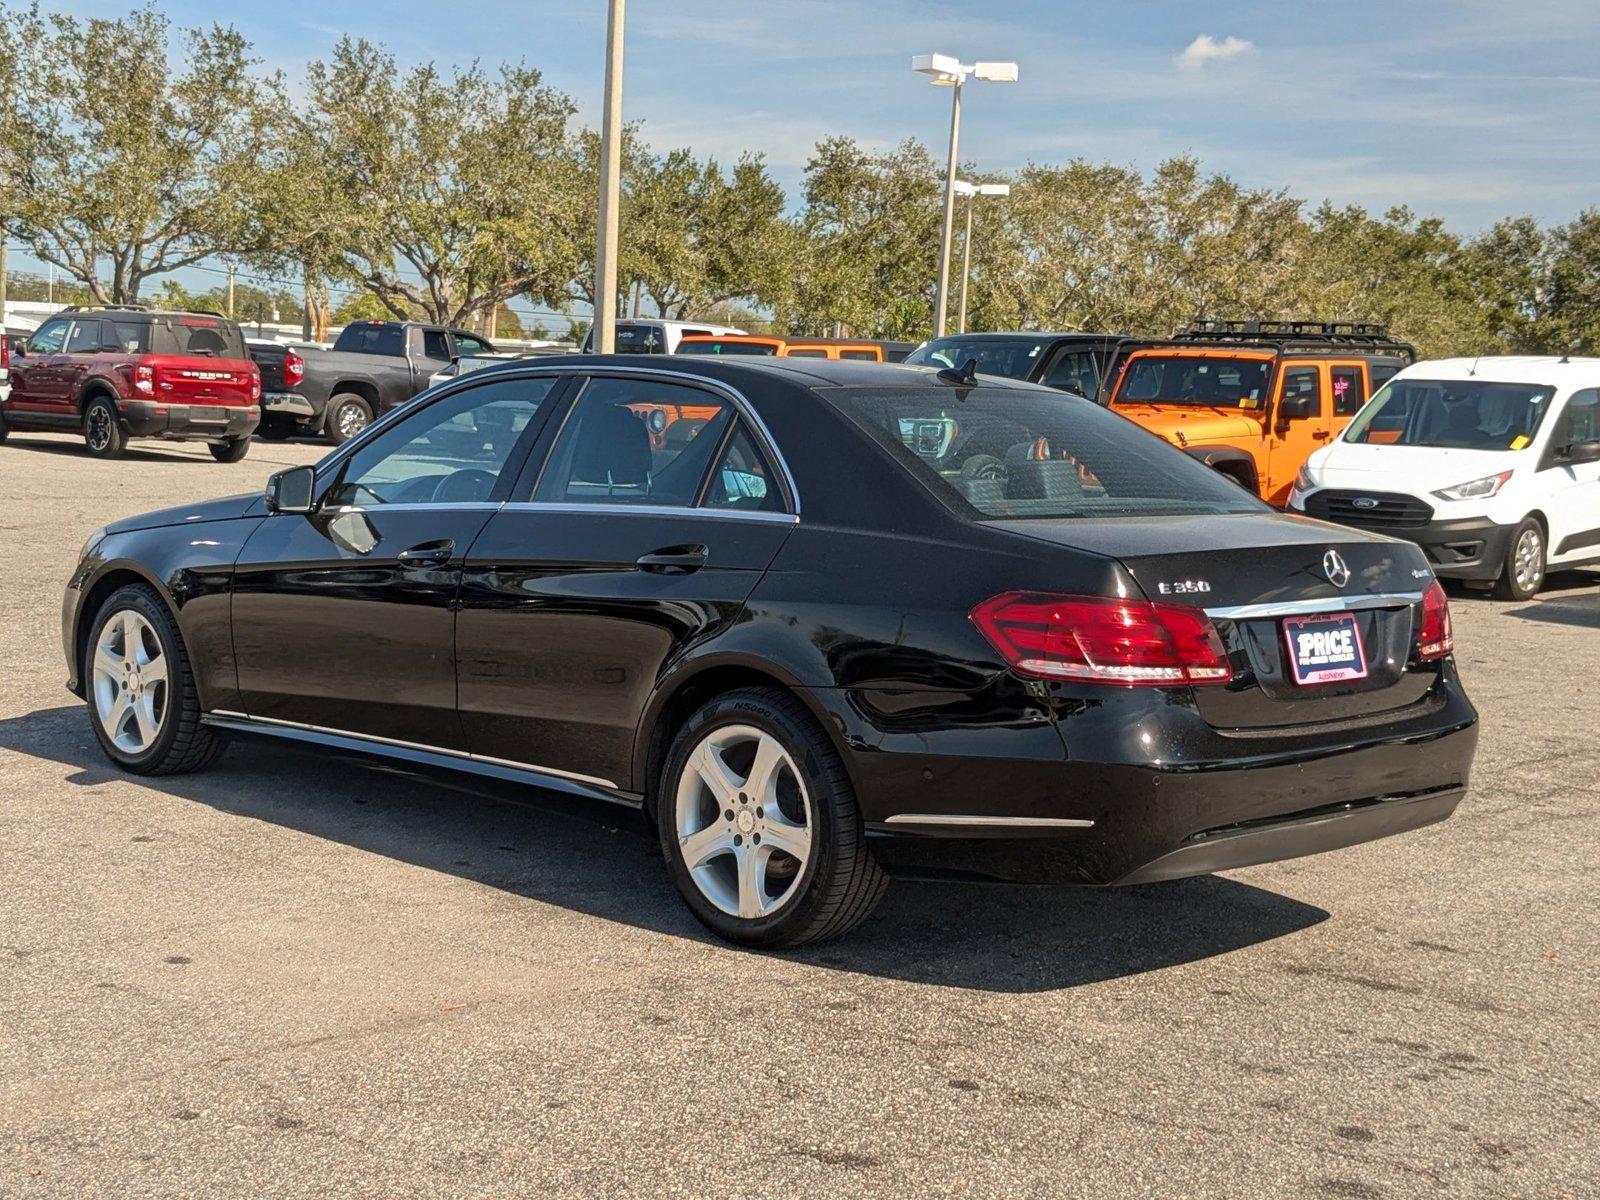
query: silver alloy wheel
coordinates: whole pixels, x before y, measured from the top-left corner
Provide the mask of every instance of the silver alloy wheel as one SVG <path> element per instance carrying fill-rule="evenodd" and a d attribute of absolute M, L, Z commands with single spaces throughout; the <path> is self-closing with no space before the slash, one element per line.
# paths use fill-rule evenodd
<path fill-rule="evenodd" d="M 365 414 L 358 404 L 346 403 L 341 405 L 336 415 L 337 426 L 342 438 L 349 439 L 360 433 L 368 424 Z"/>
<path fill-rule="evenodd" d="M 749 725 L 731 725 L 711 731 L 692 750 L 680 775 L 675 796 L 675 829 L 684 865 L 702 896 L 726 914 L 745 919 L 765 918 L 779 909 L 795 894 L 813 847 L 811 802 L 793 760 L 774 736 Z"/>
<path fill-rule="evenodd" d="M 97 404 L 89 409 L 87 439 L 91 448 L 97 451 L 105 449 L 111 442 L 111 414 L 103 404 Z"/>
<path fill-rule="evenodd" d="M 113 613 L 99 631 L 94 644 L 91 687 L 97 717 L 107 736 L 118 749 L 132 756 L 147 751 L 158 737 L 170 706 L 168 666 L 156 631 L 142 615 L 130 608 Z"/>
<path fill-rule="evenodd" d="M 1534 526 L 1524 530 L 1517 540 L 1514 555 L 1514 578 L 1519 590 L 1529 592 L 1536 590 L 1542 578 L 1543 570 L 1542 538 L 1539 530 Z"/>

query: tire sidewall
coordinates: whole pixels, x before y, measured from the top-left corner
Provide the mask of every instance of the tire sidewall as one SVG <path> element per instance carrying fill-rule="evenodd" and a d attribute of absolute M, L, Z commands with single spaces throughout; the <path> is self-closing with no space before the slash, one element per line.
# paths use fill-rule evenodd
<path fill-rule="evenodd" d="M 103 603 L 94 618 L 84 645 L 81 672 L 91 726 L 104 753 L 120 766 L 136 772 L 161 762 L 170 751 L 178 734 L 180 709 L 189 699 L 190 682 L 186 674 L 185 660 L 170 616 L 145 587 L 134 585 L 119 589 Z M 111 616 L 126 610 L 135 611 L 149 623 L 161 644 L 162 653 L 168 665 L 167 699 L 162 728 L 151 746 L 138 755 L 130 755 L 116 746 L 104 731 L 95 704 L 93 666 L 94 652 L 105 624 Z"/>
<path fill-rule="evenodd" d="M 343 393 L 332 397 L 329 403 L 325 425 L 327 437 L 335 444 L 341 444 L 353 437 L 358 436 L 370 426 L 375 416 L 372 407 L 363 397 L 350 393 Z M 362 429 L 348 436 L 342 432 L 339 421 L 340 409 L 357 405 L 364 412 L 365 419 Z"/>
<path fill-rule="evenodd" d="M 821 900 L 815 885 L 818 878 L 831 875 L 838 844 L 835 810 L 812 734 L 777 707 L 750 693 L 733 693 L 704 704 L 681 728 L 666 758 L 660 778 L 655 814 L 663 855 L 677 889 L 696 918 L 711 931 L 729 940 L 757 946 L 784 942 L 793 931 L 806 928 Z M 748 725 L 776 737 L 797 767 L 810 804 L 812 851 L 802 871 L 795 893 L 780 910 L 763 918 L 748 920 L 727 915 L 700 892 L 683 860 L 677 841 L 676 809 L 678 785 L 690 752 L 711 732 L 730 725 Z"/>
<path fill-rule="evenodd" d="M 1516 601 L 1525 601 L 1533 598 L 1541 590 L 1548 572 L 1548 549 L 1543 528 L 1535 518 L 1530 516 L 1521 521 L 1513 532 L 1509 542 L 1502 580 L 1502 590 L 1506 598 Z M 1539 574 L 1532 589 L 1524 590 L 1518 583 L 1516 577 L 1517 547 L 1528 530 L 1533 530 L 1539 538 Z"/>
<path fill-rule="evenodd" d="M 87 450 L 94 457 L 105 459 L 115 458 L 121 454 L 126 440 L 120 428 L 120 419 L 114 406 L 102 396 L 97 396 L 86 406 L 83 416 L 83 433 Z M 109 423 L 108 439 L 104 447 L 95 447 L 91 431 L 91 422 L 96 409 L 104 409 Z"/>

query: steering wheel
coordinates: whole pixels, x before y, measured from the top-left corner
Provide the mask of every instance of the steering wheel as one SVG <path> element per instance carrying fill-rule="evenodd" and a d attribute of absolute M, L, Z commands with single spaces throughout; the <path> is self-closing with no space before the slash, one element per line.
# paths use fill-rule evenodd
<path fill-rule="evenodd" d="M 487 500 L 496 482 L 496 475 L 483 470 L 471 468 L 453 472 L 442 477 L 435 489 L 433 497 L 434 502 L 478 502 Z"/>

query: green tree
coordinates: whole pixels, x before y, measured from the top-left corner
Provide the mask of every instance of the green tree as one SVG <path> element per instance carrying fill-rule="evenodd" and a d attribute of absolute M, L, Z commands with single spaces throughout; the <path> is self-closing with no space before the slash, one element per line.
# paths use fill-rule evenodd
<path fill-rule="evenodd" d="M 821 334 L 840 326 L 854 335 L 899 338 L 926 336 L 931 327 L 932 295 L 936 272 L 941 212 L 941 174 L 926 148 L 911 140 L 890 151 L 873 154 L 848 137 L 835 137 L 819 143 L 805 170 L 804 210 L 797 224 L 792 285 L 783 288 L 775 308 L 775 325 L 788 331 Z"/>
<path fill-rule="evenodd" d="M 575 187 L 577 168 L 566 131 L 573 103 L 526 65 L 505 65 L 493 76 L 475 65 L 446 74 L 430 63 L 401 73 L 391 55 L 364 41 L 345 38 L 327 62 L 313 63 L 308 72 L 304 156 L 310 168 L 332 172 L 331 189 L 352 218 L 340 232 L 339 273 L 358 281 L 398 317 L 417 309 L 434 321 L 463 324 L 522 292 L 547 303 L 565 297 L 576 265 L 576 234 L 587 233 Z"/>
<path fill-rule="evenodd" d="M 1587 209 L 1571 222 L 1553 231 L 1547 307 L 1550 329 L 1546 339 L 1547 348 L 1553 352 L 1600 355 L 1600 209 Z"/>
<path fill-rule="evenodd" d="M 0 64 L 12 77 L 0 102 L 0 173 L 10 227 L 34 255 L 83 282 L 97 302 L 135 302 L 148 279 L 236 247 L 246 224 L 253 169 L 264 134 L 282 103 L 276 78 L 255 75 L 247 43 L 237 31 L 219 26 L 186 31 L 181 51 L 169 47 L 169 22 L 154 6 L 138 9 L 121 19 L 81 18 L 63 13 L 44 17 L 34 8 L 0 8 Z"/>

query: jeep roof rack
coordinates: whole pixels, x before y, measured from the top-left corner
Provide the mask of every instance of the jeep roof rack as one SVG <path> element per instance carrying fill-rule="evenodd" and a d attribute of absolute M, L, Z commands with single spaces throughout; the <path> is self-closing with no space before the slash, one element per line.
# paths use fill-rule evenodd
<path fill-rule="evenodd" d="M 1387 325 L 1378 322 L 1289 320 L 1227 320 L 1205 319 L 1193 322 L 1188 329 L 1176 334 L 1168 341 L 1181 344 L 1219 344 L 1263 346 L 1289 352 L 1318 352 L 1359 351 L 1393 354 L 1415 362 L 1418 353 L 1412 344 L 1390 337 Z"/>

